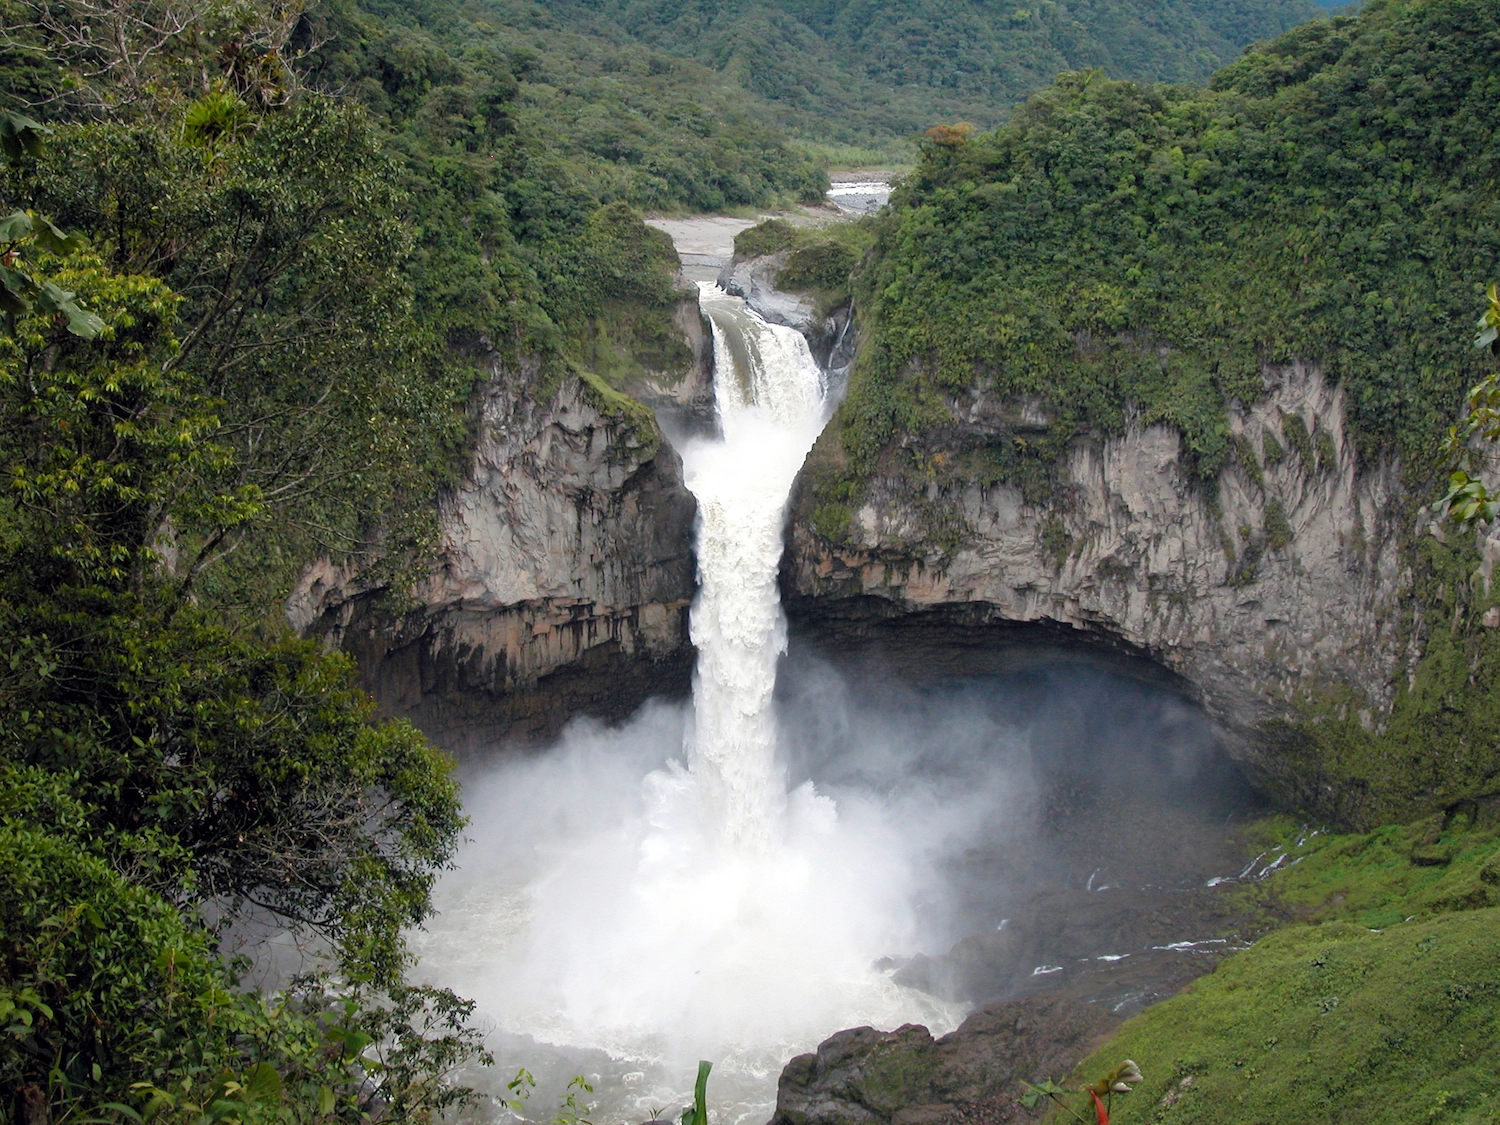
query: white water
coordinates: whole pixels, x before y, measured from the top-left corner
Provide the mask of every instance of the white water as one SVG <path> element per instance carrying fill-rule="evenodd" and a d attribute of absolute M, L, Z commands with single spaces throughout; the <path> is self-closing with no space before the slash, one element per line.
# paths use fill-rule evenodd
<path fill-rule="evenodd" d="M 786 780 L 776 767 L 776 734 L 772 703 L 778 658 L 785 649 L 786 635 L 777 586 L 786 502 L 795 477 L 827 419 L 826 383 L 800 332 L 767 324 L 746 310 L 743 301 L 701 283 L 701 305 L 714 323 L 716 403 L 724 440 L 692 443 L 682 450 L 686 483 L 700 505 L 697 549 L 700 590 L 691 615 L 691 635 L 699 654 L 693 691 L 695 725 L 688 756 L 711 836 L 716 830 L 726 854 L 758 852 L 774 842 L 785 804 Z"/>
<path fill-rule="evenodd" d="M 724 440 L 688 442 L 681 450 L 687 484 L 699 501 L 699 594 L 691 612 L 692 637 L 699 650 L 691 716 L 669 705 L 648 708 L 620 730 L 575 724 L 558 748 L 528 763 L 511 763 L 465 787 L 474 840 L 437 896 L 442 913 L 415 944 L 428 977 L 473 998 L 497 1034 L 528 1035 L 533 1042 L 607 1052 L 628 1092 L 609 1091 L 595 1120 L 604 1125 L 682 1103 L 699 1057 L 717 1063 L 710 1092 L 720 1120 L 765 1121 L 783 1062 L 842 1027 L 923 1022 L 939 1034 L 956 1024 L 957 1009 L 893 984 L 873 963 L 884 955 L 913 951 L 920 940 L 913 898 L 928 877 L 920 855 L 877 800 L 849 799 L 841 809 L 807 783 L 789 793 L 778 751 L 773 692 L 787 633 L 776 586 L 786 505 L 793 481 L 830 412 L 826 385 L 800 334 L 759 320 L 739 300 L 703 284 L 702 305 L 714 323 L 717 404 Z M 501 1063 L 542 1068 L 541 1050 L 522 1041 Z"/>

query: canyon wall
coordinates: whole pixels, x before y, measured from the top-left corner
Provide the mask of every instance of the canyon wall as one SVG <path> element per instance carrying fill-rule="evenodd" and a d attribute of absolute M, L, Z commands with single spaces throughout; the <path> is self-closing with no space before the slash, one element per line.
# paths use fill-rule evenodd
<path fill-rule="evenodd" d="M 1193 478 L 1184 462 L 1179 434 L 1168 427 L 1132 425 L 1117 437 L 1076 439 L 1070 446 L 1052 497 L 1030 504 L 1014 485 L 944 484 L 909 473 L 882 474 L 869 481 L 841 536 L 820 535 L 807 492 L 799 496 L 783 575 L 794 613 L 854 633 L 883 628 L 902 617 L 947 619 L 966 629 L 1028 625 L 1045 629 L 1060 640 L 1084 641 L 1148 657 L 1176 674 L 1237 743 L 1237 753 L 1275 783 L 1278 733 L 1302 720 L 1301 704 L 1354 686 L 1353 718 L 1375 731 L 1389 709 L 1398 675 L 1414 663 L 1421 644 L 1399 607 L 1404 584 L 1402 544 L 1408 510 L 1397 465 L 1386 459 L 1360 466 L 1345 433 L 1343 395 L 1315 367 L 1297 365 L 1265 371 L 1265 397 L 1251 407 L 1230 409 L 1237 455 L 1212 483 Z M 997 402 L 979 388 L 951 405 L 960 437 L 1012 440 L 1049 424 L 1038 403 Z"/>
<path fill-rule="evenodd" d="M 682 484 L 680 463 L 646 408 L 596 381 L 570 373 L 540 402 L 534 390 L 541 378 L 534 366 L 512 370 L 491 354 L 478 395 L 477 439 L 466 479 L 453 493 L 439 498 L 440 549 L 415 593 L 415 608 L 394 617 L 381 613 L 374 591 L 361 588 L 358 578 L 325 561 L 308 569 L 287 607 L 292 625 L 352 652 L 382 714 L 409 717 L 443 747 L 459 753 L 482 750 L 500 741 L 548 737 L 575 713 L 621 719 L 651 695 L 685 693 L 692 668 L 686 617 L 695 586 L 692 545 L 695 504 Z M 689 372 L 669 373 L 633 390 L 668 411 L 680 406 L 688 418 L 698 411 L 708 376 L 700 359 Z M 685 335 L 697 327 L 695 301 L 686 317 Z"/>
<path fill-rule="evenodd" d="M 1358 456 L 1346 430 L 1343 392 L 1310 364 L 1265 369 L 1263 398 L 1228 410 L 1235 454 L 1211 482 L 1191 473 L 1175 429 L 1132 423 L 1113 437 L 1081 436 L 1071 442 L 1049 493 L 1030 499 L 1013 483 L 984 484 L 941 468 L 953 449 L 1026 439 L 1051 425 L 1040 401 L 1001 401 L 979 384 L 947 401 L 954 422 L 865 480 L 833 529 L 814 481 L 839 463 L 837 418 L 795 491 L 781 584 L 792 626 L 824 642 L 903 653 L 915 676 L 993 671 L 1034 659 L 1038 646 L 1095 652 L 1197 699 L 1220 724 L 1232 751 L 1283 802 L 1361 820 L 1360 764 L 1330 767 L 1328 747 L 1309 744 L 1309 732 L 1338 723 L 1367 740 L 1384 737 L 1399 689 L 1415 685 L 1430 629 L 1413 587 L 1411 543 L 1443 531 L 1409 496 L 1393 460 Z M 711 346 L 694 299 L 685 296 L 675 321 L 694 358 L 688 370 L 640 373 L 615 387 L 572 373 L 541 397 L 535 368 L 509 369 L 492 355 L 478 399 L 478 438 L 463 486 L 439 500 L 441 546 L 410 610 L 393 617 L 359 579 L 324 561 L 308 570 L 287 608 L 294 627 L 352 651 L 384 714 L 408 716 L 444 746 L 459 752 L 554 734 L 575 713 L 622 719 L 649 696 L 686 693 L 694 659 L 686 625 L 695 587 L 693 502 L 660 426 L 685 435 L 712 428 Z M 849 360 L 854 336 L 848 306 L 823 314 L 805 297 L 775 291 L 775 261 L 731 262 L 720 280 L 768 318 L 803 330 L 839 375 Z M 1500 623 L 1487 584 L 1465 630 L 1488 634 Z M 1441 798 L 1448 780 L 1420 782 Z"/>

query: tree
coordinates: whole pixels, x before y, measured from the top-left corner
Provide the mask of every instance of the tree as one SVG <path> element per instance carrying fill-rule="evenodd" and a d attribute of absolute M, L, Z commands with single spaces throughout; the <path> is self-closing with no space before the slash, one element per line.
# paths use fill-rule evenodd
<path fill-rule="evenodd" d="M 1442 451 L 1455 466 L 1450 476 L 1450 489 L 1439 503 L 1450 519 L 1465 527 L 1494 520 L 1500 511 L 1500 499 L 1475 475 L 1484 456 L 1484 446 L 1475 447 L 1477 441 L 1491 447 L 1500 437 L 1500 370 L 1496 370 L 1470 389 L 1466 398 L 1466 411 L 1463 420 L 1451 428 Z M 1500 288 L 1492 282 L 1487 291 L 1488 306 L 1478 322 L 1479 331 L 1474 341 L 1475 347 L 1488 350 L 1494 356 L 1500 357 Z"/>
<path fill-rule="evenodd" d="M 180 294 L 157 272 L 132 269 L 125 236 L 92 249 L 29 210 L 5 218 L 8 331 L 0 335 L 0 675 L 0 953 L 0 1082 L 17 1096 L 13 1114 L 31 1125 L 77 1117 L 136 1121 L 419 1120 L 470 1095 L 446 1078 L 462 1062 L 485 1055 L 465 1022 L 471 1006 L 448 992 L 407 986 L 403 930 L 427 915 L 434 876 L 449 860 L 463 823 L 450 763 L 406 723 L 375 724 L 349 659 L 287 636 L 248 632 L 196 598 L 195 583 L 234 537 L 287 519 L 274 485 L 298 469 L 266 470 L 237 433 L 212 365 L 187 362 L 193 338 L 235 331 Z M 311 942 L 314 972 L 267 999 L 243 986 L 248 963 L 223 958 L 220 943 L 246 925 L 288 931 Z M 40 127 L 22 122 L 8 156 L 35 160 Z M 228 276 L 278 271 L 247 251 L 229 256 Z M 379 413 L 368 383 L 353 389 L 344 410 Z M 270 172 L 258 190 L 296 199 Z M 309 270 L 337 256 L 315 248 Z M 261 233 L 255 246 L 295 244 Z M 265 308 L 237 307 L 240 324 Z M 316 221 L 306 240 L 329 237 Z M 322 439 L 338 441 L 336 416 Z M 215 191 L 211 173 L 195 186 Z"/>

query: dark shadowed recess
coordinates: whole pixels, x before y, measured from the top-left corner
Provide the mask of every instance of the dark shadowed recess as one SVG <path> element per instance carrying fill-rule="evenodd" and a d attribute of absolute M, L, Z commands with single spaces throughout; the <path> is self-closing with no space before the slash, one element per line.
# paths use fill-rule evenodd
<path fill-rule="evenodd" d="M 660 654 L 628 648 L 615 638 L 578 643 L 579 659 L 520 684 L 507 684 L 504 656 L 445 642 L 448 621 L 418 617 L 405 633 L 365 626 L 359 602 L 342 644 L 357 659 L 362 687 L 376 699 L 380 716 L 407 718 L 438 746 L 459 758 L 482 757 L 499 749 L 547 745 L 575 717 L 590 716 L 611 724 L 625 720 L 649 699 L 685 699 L 690 693 L 694 651 L 686 646 Z M 562 628 L 598 632 L 600 622 L 583 618 Z"/>
<path fill-rule="evenodd" d="M 788 596 L 784 590 L 783 597 L 792 639 L 811 646 L 846 667 L 862 669 L 865 675 L 881 670 L 914 684 L 958 676 L 996 675 L 1060 664 L 1096 667 L 1189 700 L 1195 698 L 1191 684 L 1140 649 L 1104 631 L 1088 631 L 1054 621 L 1018 622 L 1004 619 L 996 606 L 975 602 L 913 611 L 878 596 L 819 598 Z"/>
<path fill-rule="evenodd" d="M 1242 831 L 1266 806 L 1225 750 L 1214 723 L 1187 695 L 1181 680 L 1143 656 L 1047 627 L 985 622 L 982 610 L 886 616 L 875 605 L 793 605 L 793 636 L 778 687 L 793 784 L 811 777 L 822 791 L 909 795 L 921 788 L 954 808 L 954 832 L 966 834 L 958 847 L 945 843 L 932 902 L 923 906 L 945 936 L 946 951 L 892 962 L 896 980 L 947 998 L 975 1003 L 1050 994 L 1099 1004 L 1124 1015 L 1170 995 L 1248 939 L 1256 922 L 1239 914 L 1230 894 L 1250 857 Z"/>

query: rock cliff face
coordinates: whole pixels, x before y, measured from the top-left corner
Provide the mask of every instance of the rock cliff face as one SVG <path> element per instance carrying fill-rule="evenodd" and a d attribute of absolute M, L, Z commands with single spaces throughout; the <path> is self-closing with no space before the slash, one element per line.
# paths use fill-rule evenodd
<path fill-rule="evenodd" d="M 1400 549 L 1404 504 L 1397 466 L 1387 461 L 1359 466 L 1345 437 L 1343 395 L 1314 368 L 1299 365 L 1265 372 L 1265 399 L 1230 416 L 1238 455 L 1210 488 L 1189 477 L 1177 433 L 1162 426 L 1134 426 L 1118 437 L 1073 442 L 1062 473 L 1064 484 L 1046 503 L 1028 503 L 1012 485 L 942 484 L 905 475 L 877 476 L 837 540 L 819 534 L 806 494 L 799 494 L 783 576 L 794 615 L 852 633 L 891 628 L 899 619 L 945 618 L 970 629 L 1046 629 L 1053 638 L 1089 641 L 1147 656 L 1173 672 L 1234 737 L 1238 751 L 1272 787 L 1284 782 L 1276 733 L 1296 716 L 1296 706 L 1335 684 L 1356 686 L 1363 695 L 1357 716 L 1368 728 L 1379 724 L 1415 643 L 1397 607 L 1403 579 Z M 1009 440 L 1047 424 L 1035 404 L 996 402 L 978 390 L 951 405 L 958 430 Z"/>
<path fill-rule="evenodd" d="M 440 499 L 441 546 L 428 577 L 416 591 L 417 608 L 394 621 L 376 620 L 371 593 L 327 563 L 309 569 L 287 608 L 294 627 L 325 637 L 356 655 L 365 682 L 385 714 L 408 716 L 440 744 L 456 752 L 476 751 L 498 740 L 549 736 L 576 712 L 623 718 L 649 695 L 685 692 L 692 664 L 686 617 L 695 586 L 692 544 L 695 503 L 682 484 L 680 462 L 644 408 L 618 394 L 568 375 L 546 403 L 534 401 L 535 370 L 509 371 L 494 357 L 481 395 L 478 438 L 468 476 L 458 491 Z M 676 384 L 642 392 L 693 407 L 696 391 Z M 684 382 L 703 379 L 701 367 Z"/>

